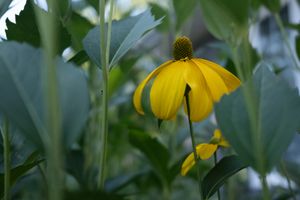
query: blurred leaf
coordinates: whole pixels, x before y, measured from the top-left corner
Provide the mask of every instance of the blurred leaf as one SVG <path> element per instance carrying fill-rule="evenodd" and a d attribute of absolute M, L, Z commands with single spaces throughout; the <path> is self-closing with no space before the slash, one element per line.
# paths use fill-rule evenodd
<path fill-rule="evenodd" d="M 0 112 L 3 112 L 13 124 L 17 126 L 32 143 L 42 149 L 42 138 L 47 139 L 47 133 L 45 127 L 43 88 L 43 54 L 40 49 L 36 49 L 26 44 L 21 44 L 14 42 L 2 42 L 0 45 L 0 89 L 1 93 Z M 57 73 L 62 119 L 63 143 L 66 148 L 70 147 L 76 140 L 81 132 L 89 113 L 89 100 L 87 82 L 83 72 L 71 64 L 64 63 L 61 58 L 57 58 Z"/>
<path fill-rule="evenodd" d="M 201 10 L 202 16 L 208 30 L 218 39 L 233 43 L 233 42 L 237 43 L 241 36 L 247 28 L 248 24 L 249 8 L 249 0 L 239 1 L 241 0 L 200 0 Z"/>
<path fill-rule="evenodd" d="M 82 49 L 83 48 L 82 43 L 82 41 L 85 36 L 92 27 L 93 29 L 93 25 L 85 18 L 73 11 L 70 16 L 66 24 L 66 27 L 68 31 L 71 36 L 72 42 L 72 47 L 76 50 Z"/>
<path fill-rule="evenodd" d="M 9 9 L 9 5 L 11 4 L 12 0 L 1 0 L 0 5 L 0 19 L 4 13 Z"/>
<path fill-rule="evenodd" d="M 68 62 L 73 62 L 75 64 L 79 66 L 81 65 L 85 62 L 89 60 L 89 58 L 85 51 L 83 50 L 81 51 L 80 51 L 76 54 L 70 59 L 69 58 Z"/>
<path fill-rule="evenodd" d="M 299 34 L 296 38 L 296 52 L 299 59 L 300 59 L 300 36 Z"/>
<path fill-rule="evenodd" d="M 229 178 L 241 170 L 247 167 L 239 158 L 238 156 L 232 155 L 233 156 L 228 156 L 221 159 L 208 173 L 204 178 L 201 185 L 202 189 L 202 194 L 204 198 L 205 199 L 209 199 L 225 182 Z"/>
<path fill-rule="evenodd" d="M 16 15 L 16 24 L 9 21 L 8 19 L 6 20 L 7 30 L 6 29 L 7 40 L 14 40 L 20 42 L 26 42 L 36 47 L 41 47 L 42 43 L 39 30 L 38 23 L 37 23 L 34 11 L 34 5 L 28 1 L 27 2 L 23 11 L 21 11 L 20 15 Z M 57 47 L 59 53 L 62 53 L 64 49 L 70 45 L 71 40 L 70 36 L 59 20 L 60 19 L 56 19 L 58 38 L 59 41 L 56 43 L 60 46 Z M 39 8 L 36 8 L 45 15 L 46 15 L 50 14 L 46 12 Z"/>
<path fill-rule="evenodd" d="M 13 168 L 10 171 L 10 186 L 13 186 L 19 178 L 29 171 L 31 169 L 36 166 L 43 161 L 42 159 L 38 159 L 39 157 L 39 153 L 37 152 L 33 152 L 27 159 L 23 164 Z M 0 175 L 0 197 L 2 198 L 4 194 L 4 175 L 2 172 Z"/>
<path fill-rule="evenodd" d="M 158 4 L 149 2 L 149 6 L 151 7 L 151 11 L 155 18 L 155 20 L 163 19 L 161 20 L 161 24 L 157 26 L 157 30 L 162 31 L 169 31 L 170 21 L 168 13 L 169 12 Z"/>
<path fill-rule="evenodd" d="M 271 12 L 276 13 L 280 11 L 281 3 L 280 5 L 280 0 L 260 0 L 262 3 L 263 4 L 268 8 Z"/>
<path fill-rule="evenodd" d="M 160 24 L 161 20 L 157 20 L 155 21 L 149 10 L 141 14 L 134 17 L 129 17 L 125 19 L 118 21 L 112 21 L 111 43 L 109 64 L 110 68 L 114 66 L 135 43 L 148 31 Z M 99 25 L 90 31 L 86 36 L 83 41 L 84 48 L 88 55 L 95 64 L 99 67 L 101 66 L 100 53 L 100 32 Z"/>
<path fill-rule="evenodd" d="M 300 23 L 296 24 L 290 23 L 284 23 L 284 26 L 287 28 L 295 30 L 299 32 L 300 32 Z"/>
<path fill-rule="evenodd" d="M 82 151 L 80 150 L 72 150 L 67 154 L 65 166 L 66 166 L 66 170 L 76 179 L 81 186 L 83 186 L 85 185 L 84 168 L 84 156 Z"/>
<path fill-rule="evenodd" d="M 179 30 L 187 19 L 188 19 L 189 16 L 194 13 L 194 9 L 195 9 L 197 4 L 197 0 L 173 0 L 173 3 L 176 15 L 176 30 Z"/>
<path fill-rule="evenodd" d="M 64 200 L 102 200 L 124 200 L 126 199 L 125 196 L 105 192 L 101 191 L 93 191 L 84 190 L 80 191 L 66 191 L 64 196 L 65 196 Z"/>
<path fill-rule="evenodd" d="M 168 176 L 168 164 L 170 157 L 169 153 L 166 147 L 159 142 L 156 138 L 152 138 L 148 135 L 142 132 L 138 131 L 131 131 L 129 135 L 129 139 L 130 143 L 141 151 L 147 158 L 152 166 L 154 171 L 156 171 L 160 177 L 166 180 L 167 180 Z"/>
<path fill-rule="evenodd" d="M 244 163 L 248 163 L 256 170 L 264 175 L 276 164 L 289 145 L 300 123 L 300 98 L 296 89 L 291 89 L 285 81 L 277 77 L 269 70 L 267 65 L 262 64 L 251 79 L 234 92 L 229 95 L 223 97 L 220 102 L 216 104 L 215 108 L 217 121 L 225 137 L 240 156 Z M 255 115 L 255 119 L 250 119 L 244 94 L 249 91 L 253 101 L 252 102 L 255 106 L 250 107 Z M 261 146 L 257 147 L 259 144 L 255 144 L 253 138 L 253 134 L 259 134 Z M 256 120 L 255 132 L 251 132 L 251 120 Z M 258 156 L 263 160 L 262 166 L 260 168 L 258 161 Z M 262 150 L 260 155 L 257 155 L 257 148 Z"/>

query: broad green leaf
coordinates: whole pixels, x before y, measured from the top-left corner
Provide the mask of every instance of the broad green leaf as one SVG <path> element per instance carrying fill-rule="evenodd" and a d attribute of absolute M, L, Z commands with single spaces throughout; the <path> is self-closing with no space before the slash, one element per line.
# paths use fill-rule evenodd
<path fill-rule="evenodd" d="M 247 82 L 241 87 L 229 95 L 223 97 L 220 102 L 216 104 L 215 108 L 217 121 L 224 135 L 243 161 L 251 166 L 256 170 L 263 175 L 272 169 L 272 168 L 279 160 L 289 145 L 300 123 L 300 98 L 296 89 L 290 88 L 286 82 L 277 77 L 274 73 L 269 70 L 267 65 L 262 64 L 256 72 L 251 80 Z M 244 91 L 249 91 L 253 101 L 250 105 L 255 104 L 251 108 L 254 114 L 255 119 L 251 119 L 248 114 L 247 105 L 244 96 Z M 259 140 L 254 140 L 254 134 L 258 135 Z M 258 149 L 262 149 L 258 155 Z M 258 162 L 260 158 L 263 162 Z"/>
<path fill-rule="evenodd" d="M 179 30 L 187 19 L 193 14 L 197 4 L 197 0 L 173 0 L 173 3 L 176 16 L 176 30 Z"/>
<path fill-rule="evenodd" d="M 64 200 L 102 200 L 126 200 L 125 195 L 121 195 L 112 193 L 108 193 L 103 191 L 95 191 L 85 190 L 81 190 L 79 191 L 66 191 L 64 195 Z"/>
<path fill-rule="evenodd" d="M 247 29 L 248 24 L 249 8 L 249 0 L 242 0 L 244 1 L 238 0 L 200 0 L 201 11 L 204 22 L 209 31 L 218 39 L 233 43 L 238 41 L 246 28 Z"/>
<path fill-rule="evenodd" d="M 134 44 L 148 31 L 160 24 L 161 20 L 157 20 L 155 21 L 149 10 L 141 14 L 133 17 L 129 17 L 125 19 L 118 21 L 113 21 L 112 24 L 111 40 L 110 51 L 110 55 L 109 64 L 110 68 L 115 65 Z M 84 48 L 88 55 L 95 64 L 99 67 L 101 66 L 100 53 L 100 32 L 99 25 L 90 31 L 84 39 L 83 42 Z"/>
<path fill-rule="evenodd" d="M 129 140 L 131 144 L 140 150 L 147 158 L 152 166 L 154 171 L 163 179 L 167 179 L 168 175 L 168 164 L 170 157 L 169 153 L 166 147 L 159 142 L 156 138 L 152 138 L 148 135 L 145 133 L 138 131 L 131 131 L 129 136 Z"/>
<path fill-rule="evenodd" d="M 16 16 L 16 23 L 12 23 L 7 18 L 6 22 L 7 28 L 6 32 L 7 40 L 12 40 L 20 42 L 25 42 L 30 44 L 36 47 L 38 47 L 42 46 L 42 42 L 41 40 L 39 28 L 36 19 L 34 11 L 34 5 L 29 1 L 28 0 L 23 10 L 20 14 Z M 68 33 L 59 20 L 60 19 L 56 19 L 57 27 L 57 32 L 58 40 L 57 44 L 59 44 L 58 49 L 58 53 L 62 53 L 64 49 L 70 45 L 71 41 L 70 35 Z M 38 7 L 37 9 L 45 15 L 50 14 L 39 8 Z"/>
<path fill-rule="evenodd" d="M 168 10 L 167 10 L 159 5 L 155 3 L 149 3 L 150 8 L 151 6 L 151 11 L 154 16 L 156 20 L 161 19 L 162 19 L 161 24 L 157 26 L 157 30 L 162 31 L 169 31 L 170 29 L 170 21 L 169 17 Z"/>
<path fill-rule="evenodd" d="M 1 0 L 0 5 L 0 19 L 4 13 L 9 9 L 9 5 L 11 4 L 12 0 Z"/>
<path fill-rule="evenodd" d="M 234 155 L 232 156 L 228 156 L 221 159 L 208 173 L 203 179 L 202 184 L 201 182 L 202 191 L 202 195 L 204 199 L 208 199 L 224 184 L 226 180 L 241 170 L 247 167 L 239 158 L 239 157 Z"/>
<path fill-rule="evenodd" d="M 15 167 L 10 170 L 10 186 L 13 186 L 19 178 L 29 171 L 31 169 L 36 166 L 44 160 L 40 159 L 39 158 L 39 153 L 37 152 L 33 152 L 27 159 L 23 164 Z M 4 193 L 4 174 L 2 173 L 0 173 L 0 197 L 3 197 Z"/>
<path fill-rule="evenodd" d="M 44 108 L 42 68 L 43 70 L 43 54 L 40 49 L 36 49 L 26 44 L 21 44 L 14 42 L 2 42 L 0 45 L 0 93 L 1 97 L 0 106 L 0 111 L 6 115 L 11 123 L 18 127 L 23 134 L 34 144 L 42 149 L 42 138 L 46 140 L 48 137 L 45 127 Z M 60 57 L 57 61 L 58 84 L 60 100 L 60 104 L 62 117 L 63 143 L 66 148 L 71 146 L 79 136 L 82 129 L 88 116 L 89 110 L 89 102 L 87 82 L 83 72 L 71 64 L 64 63 Z"/>
<path fill-rule="evenodd" d="M 300 59 L 300 37 L 299 34 L 296 38 L 296 43 L 295 41 L 296 45 L 296 52 L 299 59 Z"/>

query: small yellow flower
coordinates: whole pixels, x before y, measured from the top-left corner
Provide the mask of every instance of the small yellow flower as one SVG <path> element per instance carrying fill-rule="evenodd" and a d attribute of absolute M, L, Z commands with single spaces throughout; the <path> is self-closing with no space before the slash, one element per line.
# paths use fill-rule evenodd
<path fill-rule="evenodd" d="M 185 111 L 186 109 L 186 103 L 184 97 L 187 86 L 190 88 L 189 93 L 190 117 L 191 121 L 199 121 L 207 117 L 211 112 L 213 108 L 213 102 L 217 102 L 221 97 L 221 96 L 234 90 L 240 85 L 240 80 L 222 67 L 215 63 L 204 59 L 193 58 L 192 53 L 192 45 L 190 40 L 186 37 L 179 37 L 174 44 L 174 60 L 167 61 L 150 73 L 138 86 L 134 94 L 133 100 L 134 106 L 138 113 L 144 114 L 141 101 L 143 89 L 152 78 L 156 76 L 150 91 L 150 102 L 152 111 L 157 118 L 163 120 L 173 119 L 184 101 Z"/>
<path fill-rule="evenodd" d="M 196 151 L 198 156 L 203 160 L 209 159 L 216 151 L 219 146 L 226 148 L 229 147 L 229 143 L 226 141 L 222 135 L 220 130 L 218 129 L 217 128 L 214 132 L 214 134 L 209 143 L 203 143 L 196 146 Z M 190 169 L 195 165 L 194 153 L 192 153 L 188 155 L 188 156 L 184 161 L 181 168 L 181 175 L 184 176 L 185 176 Z"/>

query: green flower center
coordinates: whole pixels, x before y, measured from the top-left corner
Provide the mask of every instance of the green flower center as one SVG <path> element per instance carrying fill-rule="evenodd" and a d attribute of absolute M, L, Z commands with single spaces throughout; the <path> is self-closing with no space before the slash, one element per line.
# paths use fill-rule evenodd
<path fill-rule="evenodd" d="M 184 37 L 180 37 L 174 42 L 173 49 L 173 55 L 175 60 L 186 59 L 184 58 L 192 59 L 193 57 L 193 51 L 192 44 L 191 40 L 187 37 L 183 36 Z"/>

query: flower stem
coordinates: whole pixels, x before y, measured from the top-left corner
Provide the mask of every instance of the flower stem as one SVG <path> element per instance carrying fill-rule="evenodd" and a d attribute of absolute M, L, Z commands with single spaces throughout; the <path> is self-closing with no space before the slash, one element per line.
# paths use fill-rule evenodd
<path fill-rule="evenodd" d="M 263 200 L 268 200 L 270 199 L 270 195 L 268 186 L 266 178 L 266 176 L 261 176 L 261 178 L 260 178 L 263 190 Z"/>
<path fill-rule="evenodd" d="M 296 200 L 296 196 L 294 190 L 292 189 L 290 177 L 287 171 L 285 164 L 283 160 L 281 160 L 280 163 L 280 167 L 283 173 L 287 180 L 288 186 L 288 188 L 292 196 L 292 199 L 295 200 Z"/>
<path fill-rule="evenodd" d="M 190 113 L 189 96 L 187 91 L 185 95 L 186 100 L 186 104 L 188 117 L 189 127 L 190 135 L 192 143 L 194 159 L 196 163 L 197 171 L 197 175 L 199 187 L 200 199 L 202 199 L 202 191 L 201 184 L 200 169 L 199 160 L 197 155 L 196 144 L 194 134 L 191 118 L 190 120 Z"/>
<path fill-rule="evenodd" d="M 217 150 L 214 154 L 214 164 L 216 167 L 217 161 Z M 218 200 L 220 200 L 221 199 L 220 194 L 220 190 L 219 189 L 217 190 L 217 194 Z"/>
<path fill-rule="evenodd" d="M 279 14 L 277 13 L 275 13 L 274 16 L 276 22 L 278 26 L 282 37 L 288 50 L 289 55 L 293 62 L 295 67 L 296 67 L 296 69 L 300 70 L 300 66 L 298 65 L 297 58 L 290 43 L 288 39 L 288 35 L 285 29 L 281 18 Z"/>
<path fill-rule="evenodd" d="M 108 89 L 109 71 L 109 55 L 111 27 L 113 7 L 114 0 L 110 0 L 110 14 L 109 16 L 107 32 L 106 33 L 105 16 L 105 0 L 99 0 L 100 25 L 100 55 L 101 59 L 102 79 L 102 86 L 103 86 L 102 90 L 103 94 L 102 99 L 102 111 L 101 126 L 102 124 L 100 136 L 101 148 L 100 156 L 99 171 L 98 188 L 104 190 L 104 185 L 105 177 L 107 149 L 108 126 L 108 101 L 109 93 Z"/>
<path fill-rule="evenodd" d="M 4 198 L 2 199 L 7 200 L 11 199 L 10 198 L 10 164 L 11 160 L 10 155 L 10 150 L 9 131 L 9 123 L 7 118 L 4 119 L 2 134 L 3 141 L 4 155 Z"/>

